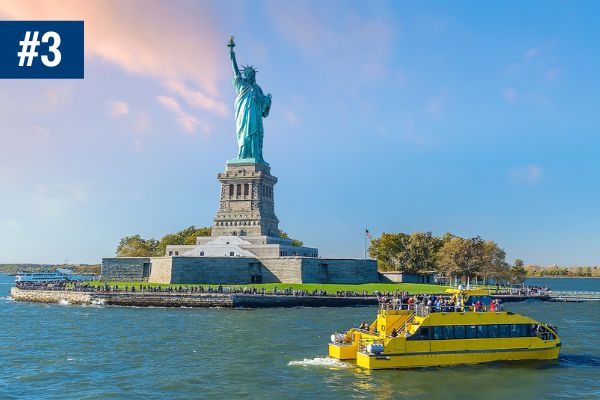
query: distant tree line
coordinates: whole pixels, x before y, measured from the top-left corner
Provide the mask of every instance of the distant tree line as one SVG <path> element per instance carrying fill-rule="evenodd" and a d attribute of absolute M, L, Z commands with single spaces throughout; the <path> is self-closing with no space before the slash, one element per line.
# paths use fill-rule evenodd
<path fill-rule="evenodd" d="M 203 227 L 197 228 L 193 225 L 178 232 L 164 235 L 160 240 L 151 238 L 147 239 L 143 238 L 139 235 L 126 236 L 120 240 L 116 250 L 117 257 L 153 257 L 166 255 L 166 247 L 169 245 L 192 245 L 196 243 L 196 238 L 200 236 L 211 236 L 211 227 Z M 302 246 L 303 242 L 299 240 L 290 238 L 294 246 Z M 280 237 L 289 238 L 289 235 L 285 231 L 280 231 Z"/>
<path fill-rule="evenodd" d="M 507 264 L 505 251 L 498 246 L 496 242 L 489 240 L 484 240 L 480 237 L 464 238 L 453 234 L 447 233 L 440 237 L 435 236 L 430 232 L 416 232 L 411 234 L 401 233 L 384 233 L 378 238 L 372 240 L 369 249 L 369 255 L 378 261 L 378 268 L 382 271 L 400 271 L 410 273 L 415 273 L 427 271 L 436 271 L 441 275 L 450 278 L 462 278 L 481 279 L 486 283 L 491 277 L 495 282 L 512 283 L 520 283 L 524 281 L 526 273 L 522 260 L 516 260 L 514 265 Z"/>
<path fill-rule="evenodd" d="M 561 267 L 557 265 L 546 266 L 528 265 L 525 268 L 528 277 L 534 277 L 551 276 L 562 277 L 600 277 L 600 267 L 596 266 L 583 266 Z"/>
<path fill-rule="evenodd" d="M 23 271 L 33 272 L 48 271 L 53 271 L 59 268 L 65 268 L 73 270 L 75 274 L 89 274 L 100 275 L 101 266 L 98 264 L 44 264 L 22 263 L 16 263 L 12 264 L 0 264 L 0 273 L 14 274 Z"/>

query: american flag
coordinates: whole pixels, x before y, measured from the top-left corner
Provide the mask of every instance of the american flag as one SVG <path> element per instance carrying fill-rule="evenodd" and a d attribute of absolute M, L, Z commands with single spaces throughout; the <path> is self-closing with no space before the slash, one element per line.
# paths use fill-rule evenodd
<path fill-rule="evenodd" d="M 372 240 L 372 236 L 369 230 L 367 229 L 365 229 L 365 233 L 367 238 L 370 240 Z"/>

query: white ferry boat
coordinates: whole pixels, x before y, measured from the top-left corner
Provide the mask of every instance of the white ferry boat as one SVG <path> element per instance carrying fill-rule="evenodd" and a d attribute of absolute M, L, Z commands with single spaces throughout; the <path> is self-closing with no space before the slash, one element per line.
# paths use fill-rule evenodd
<path fill-rule="evenodd" d="M 18 272 L 15 276 L 15 284 L 21 284 L 25 283 L 30 284 L 39 284 L 55 282 L 77 281 L 84 280 L 84 278 L 80 276 L 74 275 L 71 269 L 58 268 L 55 272 L 48 271 L 32 272 Z"/>

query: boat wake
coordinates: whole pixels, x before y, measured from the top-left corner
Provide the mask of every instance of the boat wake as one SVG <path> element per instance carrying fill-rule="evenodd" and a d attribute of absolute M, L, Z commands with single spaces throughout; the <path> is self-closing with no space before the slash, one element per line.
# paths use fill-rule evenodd
<path fill-rule="evenodd" d="M 62 299 L 57 303 L 60 305 L 69 305 L 72 304 L 68 301 L 64 299 Z"/>
<path fill-rule="evenodd" d="M 105 302 L 106 300 L 102 298 L 98 298 L 100 299 L 93 299 L 91 302 L 91 304 L 97 306 L 101 306 L 105 305 Z"/>
<path fill-rule="evenodd" d="M 314 366 L 323 367 L 346 368 L 352 367 L 351 365 L 336 359 L 328 357 L 318 357 L 311 359 L 306 359 L 299 361 L 290 361 L 287 366 L 297 366 L 310 367 Z"/>

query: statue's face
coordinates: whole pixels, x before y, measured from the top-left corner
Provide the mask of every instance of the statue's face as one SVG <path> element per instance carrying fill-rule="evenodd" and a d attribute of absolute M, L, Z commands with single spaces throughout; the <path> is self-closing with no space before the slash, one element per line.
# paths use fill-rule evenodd
<path fill-rule="evenodd" d="M 244 72 L 244 76 L 246 80 L 253 82 L 255 81 L 255 73 L 253 70 L 249 69 L 245 69 Z"/>

